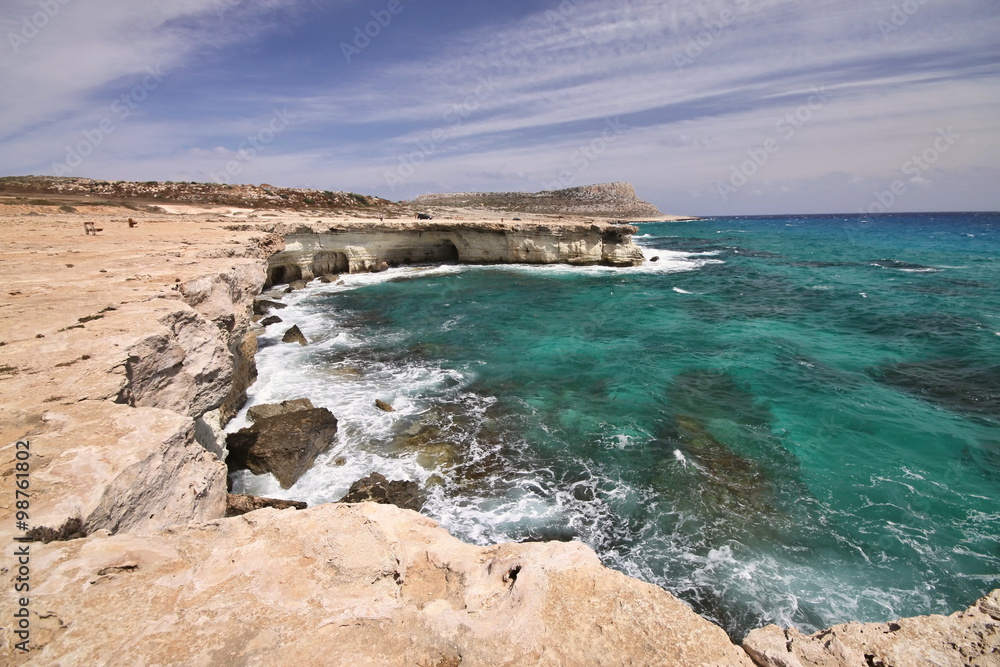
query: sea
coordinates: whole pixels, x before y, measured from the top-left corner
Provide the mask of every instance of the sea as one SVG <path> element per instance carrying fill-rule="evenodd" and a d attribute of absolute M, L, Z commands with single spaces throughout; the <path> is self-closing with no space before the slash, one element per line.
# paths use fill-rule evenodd
<path fill-rule="evenodd" d="M 647 260 L 634 268 L 508 265 L 399 267 L 380 274 L 344 275 L 340 284 L 315 284 L 283 297 L 288 306 L 260 338 L 259 376 L 248 405 L 305 397 L 339 417 L 337 441 L 291 489 L 283 490 L 270 475 L 234 474 L 236 491 L 321 503 L 339 500 L 354 481 L 372 472 L 419 483 L 429 497 L 423 511 L 460 539 L 482 545 L 512 541 L 579 540 L 593 548 L 606 566 L 669 590 L 739 641 L 750 629 L 773 623 L 809 632 L 847 621 L 872 622 L 963 609 L 1000 584 L 1000 213 L 723 217 L 684 222 L 639 224 L 635 238 Z M 311 342 L 305 347 L 279 341 L 294 322 Z M 375 408 L 376 398 L 395 406 L 391 414 Z M 247 425 L 244 412 L 228 430 Z"/>

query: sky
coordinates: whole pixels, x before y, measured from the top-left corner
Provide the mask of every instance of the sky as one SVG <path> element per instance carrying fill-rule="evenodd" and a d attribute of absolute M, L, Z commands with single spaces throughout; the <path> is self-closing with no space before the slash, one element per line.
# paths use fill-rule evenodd
<path fill-rule="evenodd" d="M 159 180 L 262 184 L 350 191 L 401 200 L 432 192 L 548 190 L 600 182 L 626 181 L 664 213 L 698 215 L 1000 210 L 1000 2 L 993 0 L 514 0 L 504 2 L 467 0 L 3 0 L 0 17 L 0 175 L 66 175 L 111 180 Z"/>

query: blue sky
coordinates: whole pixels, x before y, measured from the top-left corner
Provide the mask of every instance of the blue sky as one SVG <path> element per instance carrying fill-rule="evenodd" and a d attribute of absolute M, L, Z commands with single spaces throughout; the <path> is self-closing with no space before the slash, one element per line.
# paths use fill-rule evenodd
<path fill-rule="evenodd" d="M 938 210 L 1000 210 L 1000 4 L 994 0 L 689 0 L 666 1 L 517 0 L 507 3 L 443 0 L 182 0 L 137 3 L 122 0 L 5 0 L 0 11 L 0 174 L 78 175 L 106 179 L 244 182 L 363 192 L 399 201 L 430 191 L 537 190 L 607 181 L 627 181 L 664 212 L 701 215 Z"/>

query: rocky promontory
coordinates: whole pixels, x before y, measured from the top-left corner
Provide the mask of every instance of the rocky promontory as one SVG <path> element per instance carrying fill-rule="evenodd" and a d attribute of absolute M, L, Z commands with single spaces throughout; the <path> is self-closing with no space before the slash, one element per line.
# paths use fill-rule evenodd
<path fill-rule="evenodd" d="M 664 591 L 603 567 L 592 550 L 580 544 L 465 545 L 414 511 L 369 503 L 277 510 L 270 501 L 228 496 L 221 429 L 233 411 L 224 411 L 252 381 L 253 305 L 267 278 L 268 260 L 286 246 L 281 235 L 258 229 L 236 229 L 216 213 L 169 216 L 131 211 L 133 225 L 115 209 L 89 211 L 101 232 L 84 235 L 79 214 L 13 205 L 0 214 L 3 333 L 0 343 L 0 465 L 8 492 L 0 500 L 0 541 L 9 546 L 22 536 L 11 486 L 21 451 L 28 451 L 31 496 L 29 522 L 55 541 L 20 543 L 30 559 L 30 595 L 0 597 L 0 618 L 13 619 L 25 608 L 26 636 L 5 621 L 0 644 L 7 664 L 188 664 L 201 660 L 219 664 L 499 664 L 655 661 L 661 664 L 751 665 L 748 656 L 720 630 Z M 5 559 L 3 584 L 12 592 L 19 570 Z M 255 411 L 258 422 L 296 414 L 285 409 L 281 416 Z"/>
<path fill-rule="evenodd" d="M 603 567 L 590 548 L 578 542 L 473 546 L 457 541 L 431 520 L 411 510 L 367 502 L 294 509 L 302 504 L 227 496 L 222 428 L 242 405 L 255 376 L 256 318 L 281 310 L 276 301 L 253 308 L 276 258 L 301 234 L 324 239 L 298 213 L 243 227 L 224 209 L 172 215 L 93 206 L 85 216 L 44 204 L 0 203 L 0 282 L 0 399 L 0 539 L 3 543 L 0 649 L 4 664 L 386 664 L 397 665 L 592 664 L 753 665 L 749 655 L 718 628 L 662 589 Z M 812 663 L 797 648 L 815 640 L 767 628 L 759 650 L 768 664 L 852 664 L 854 655 Z M 965 637 L 994 641 L 989 633 L 952 635 L 952 647 L 934 644 L 949 660 L 972 654 Z M 352 220 L 335 221 L 373 246 L 387 229 L 349 228 Z M 13 481 L 28 478 L 29 508 L 18 507 Z M 27 542 L 17 511 L 42 535 L 44 541 Z M 261 408 L 253 418 L 262 422 L 281 417 Z M 514 230 L 493 229 L 485 219 L 483 234 L 512 234 Z M 88 220 L 102 231 L 93 236 L 80 229 Z M 992 664 L 988 647 L 973 664 Z M 581 220 L 582 234 L 602 234 Z M 306 459 L 323 443 L 309 443 Z M 15 596 L 19 580 L 30 586 Z M 991 623 L 982 613 L 973 622 Z"/>
<path fill-rule="evenodd" d="M 263 223 L 234 226 L 240 230 L 258 230 L 278 235 L 285 240 L 285 249 L 269 258 L 268 284 L 289 283 L 330 274 L 368 272 L 379 268 L 424 263 L 507 264 L 511 263 L 634 266 L 645 262 L 642 252 L 631 240 L 637 229 L 633 226 L 581 221 L 518 221 L 437 219 L 429 221 L 412 220 L 358 221 L 347 224 L 330 224 L 325 222 Z"/>
<path fill-rule="evenodd" d="M 532 193 L 522 192 L 475 192 L 440 194 L 427 194 L 417 197 L 413 203 L 418 206 L 442 206 L 464 208 L 480 208 L 501 211 L 541 214 L 594 216 L 637 220 L 656 219 L 662 216 L 657 207 L 638 198 L 633 186 L 627 183 L 605 183 Z"/>

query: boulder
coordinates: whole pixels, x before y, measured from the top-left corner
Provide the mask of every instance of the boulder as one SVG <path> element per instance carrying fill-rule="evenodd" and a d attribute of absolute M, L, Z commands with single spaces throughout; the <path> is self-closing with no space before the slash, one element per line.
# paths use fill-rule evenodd
<path fill-rule="evenodd" d="M 419 511 L 422 507 L 425 501 L 418 484 L 411 481 L 390 481 L 378 473 L 371 473 L 368 477 L 358 480 L 352 484 L 347 494 L 338 502 L 345 503 L 352 503 L 371 502 L 383 504 L 391 504 L 404 509 Z"/>
<path fill-rule="evenodd" d="M 388 403 L 382 400 L 376 399 L 375 404 L 377 408 L 385 412 L 395 412 L 395 409 Z"/>
<path fill-rule="evenodd" d="M 387 271 L 389 268 L 389 264 L 383 261 L 376 264 L 372 269 L 372 273 L 379 273 Z"/>
<path fill-rule="evenodd" d="M 850 667 L 870 665 L 935 665 L 941 667 L 962 667 L 966 665 L 1000 665 L 1000 589 L 996 589 L 966 610 L 948 616 L 934 615 L 906 618 L 887 623 L 849 623 L 838 625 L 807 636 L 793 628 L 786 630 L 773 625 L 751 631 L 743 642 L 743 647 L 761 667 Z"/>
<path fill-rule="evenodd" d="M 286 331 L 282 339 L 282 342 L 287 343 L 298 343 L 303 346 L 308 345 L 308 341 L 303 334 L 297 325 L 293 325 L 293 327 Z"/>
<path fill-rule="evenodd" d="M 229 455 L 226 462 L 231 472 L 247 468 L 255 474 L 273 473 L 284 489 L 290 488 L 313 464 L 318 455 L 330 445 L 337 432 L 337 420 L 327 408 L 312 408 L 293 411 L 257 419 L 252 426 L 228 435 L 227 444 Z"/>
<path fill-rule="evenodd" d="M 340 280 L 340 276 L 333 274 L 327 274 L 329 275 L 324 275 L 320 277 L 320 282 L 327 284 L 331 283 L 335 283 Z"/>
<path fill-rule="evenodd" d="M 277 310 L 287 308 L 287 304 L 275 301 L 260 299 L 256 299 L 253 304 L 253 313 L 259 315 L 267 315 L 272 310 Z"/>
<path fill-rule="evenodd" d="M 264 404 L 250 407 L 247 412 L 248 419 L 253 422 L 281 415 L 316 408 L 308 398 L 302 398 L 285 401 L 277 404 Z"/>
<path fill-rule="evenodd" d="M 288 287 L 284 291 L 285 294 L 290 293 L 295 291 L 304 289 L 307 285 L 307 282 L 303 280 L 297 280 L 288 284 Z"/>
<path fill-rule="evenodd" d="M 269 326 L 272 324 L 280 323 L 284 320 L 277 316 L 269 316 L 261 320 L 260 324 L 265 327 Z"/>
<path fill-rule="evenodd" d="M 227 498 L 226 517 L 240 516 L 250 512 L 265 508 L 272 508 L 280 510 L 289 509 L 303 510 L 307 508 L 307 503 L 299 501 L 285 500 L 267 498 L 250 495 L 228 494 Z"/>

